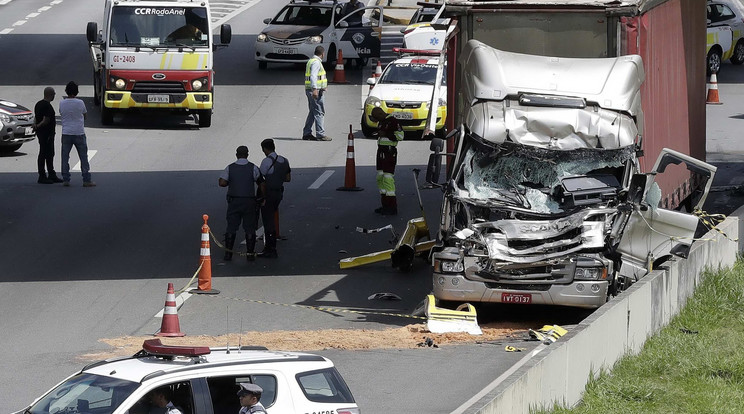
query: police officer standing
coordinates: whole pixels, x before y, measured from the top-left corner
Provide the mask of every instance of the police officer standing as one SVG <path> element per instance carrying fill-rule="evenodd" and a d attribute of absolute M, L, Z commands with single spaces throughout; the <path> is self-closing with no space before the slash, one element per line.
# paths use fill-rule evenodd
<path fill-rule="evenodd" d="M 284 189 L 283 184 L 291 181 L 291 169 L 288 160 L 275 152 L 275 144 L 273 139 L 264 139 L 261 144 L 261 148 L 266 157 L 262 161 L 260 167 L 261 174 L 265 177 L 265 202 L 261 209 L 261 214 L 264 228 L 265 240 L 265 246 L 263 252 L 258 254 L 259 257 L 270 258 L 274 258 L 278 257 L 276 246 L 277 234 L 274 218 L 283 197 L 283 193 Z"/>
<path fill-rule="evenodd" d="M 386 215 L 397 215 L 397 199 L 395 193 L 395 188 L 394 173 L 397 162 L 397 146 L 398 142 L 404 139 L 404 132 L 397 119 L 386 113 L 381 107 L 375 107 L 369 116 L 378 123 L 379 136 L 376 160 L 377 177 L 377 183 L 381 196 L 381 207 L 374 210 L 376 213 Z"/>
<path fill-rule="evenodd" d="M 254 414 L 252 413 L 266 414 L 265 408 L 263 406 L 259 401 L 263 391 L 261 387 L 252 383 L 245 384 L 240 384 L 240 389 L 237 394 L 240 400 L 241 408 L 238 414 Z"/>
<path fill-rule="evenodd" d="M 226 216 L 227 220 L 227 226 L 225 236 L 225 244 L 226 248 L 224 260 L 229 262 L 232 258 L 232 253 L 237 231 L 240 226 L 241 222 L 246 234 L 247 260 L 252 261 L 256 259 L 254 251 L 256 239 L 255 230 L 257 219 L 256 215 L 262 200 L 257 200 L 257 186 L 261 194 L 266 194 L 264 179 L 258 167 L 247 160 L 249 152 L 247 146 L 237 146 L 236 154 L 237 160 L 233 163 L 227 166 L 219 178 L 219 187 L 228 187 L 227 196 L 228 207 Z"/>

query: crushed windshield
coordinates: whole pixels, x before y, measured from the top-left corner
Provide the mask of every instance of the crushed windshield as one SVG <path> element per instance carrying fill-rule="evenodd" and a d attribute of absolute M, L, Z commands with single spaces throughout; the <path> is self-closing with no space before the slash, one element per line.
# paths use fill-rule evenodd
<path fill-rule="evenodd" d="M 436 76 L 437 68 L 437 64 L 403 63 L 392 63 L 387 69 L 380 80 L 380 83 L 397 84 L 415 84 L 434 85 Z M 442 85 L 446 85 L 446 69 L 443 73 Z"/>
<path fill-rule="evenodd" d="M 184 46 L 189 47 L 209 45 L 209 26 L 206 7 L 127 7 L 121 6 L 113 8 L 111 20 L 111 46 L 159 47 L 176 46 Z"/>
<path fill-rule="evenodd" d="M 505 144 L 495 148 L 489 147 L 485 150 L 468 149 L 464 158 L 463 177 L 463 186 L 467 193 L 468 198 L 484 201 L 495 201 L 518 207 L 527 208 L 540 213 L 552 213 L 562 211 L 559 202 L 553 198 L 557 186 L 561 185 L 561 180 L 568 177 L 607 174 L 614 175 L 618 182 L 622 182 L 624 165 L 633 155 L 633 146 L 614 150 L 578 149 L 568 151 L 552 150 Z"/>
<path fill-rule="evenodd" d="M 86 373 L 81 373 L 70 378 L 58 386 L 27 410 L 31 414 L 88 414 L 92 413 L 101 414 L 110 414 L 140 385 L 134 382 Z"/>
<path fill-rule="evenodd" d="M 287 6 L 279 12 L 272 22 L 272 24 L 295 25 L 322 26 L 330 26 L 333 12 L 330 7 L 324 7 L 302 6 L 296 6 Z"/>

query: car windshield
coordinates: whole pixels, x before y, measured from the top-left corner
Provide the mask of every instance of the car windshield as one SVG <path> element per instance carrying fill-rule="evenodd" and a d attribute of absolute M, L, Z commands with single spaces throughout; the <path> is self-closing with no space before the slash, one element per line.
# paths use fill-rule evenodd
<path fill-rule="evenodd" d="M 68 414 L 83 413 L 110 414 L 140 385 L 138 383 L 109 377 L 85 373 L 81 373 L 70 378 L 55 388 L 27 410 L 26 414 Z"/>
<path fill-rule="evenodd" d="M 434 85 L 436 76 L 437 68 L 437 64 L 421 63 L 400 63 L 392 62 L 383 74 L 380 80 L 379 84 L 411 84 Z M 446 84 L 446 68 L 443 72 L 442 86 Z"/>
<path fill-rule="evenodd" d="M 178 46 L 209 46 L 209 26 L 206 7 L 144 7 L 140 5 L 136 7 L 129 7 L 121 6 L 113 8 L 110 25 L 111 29 L 111 46 L 157 47 Z"/>
<path fill-rule="evenodd" d="M 332 17 L 332 9 L 329 7 L 321 7 L 297 5 L 290 5 L 284 7 L 277 15 L 271 23 L 273 24 L 286 25 L 330 26 Z"/>

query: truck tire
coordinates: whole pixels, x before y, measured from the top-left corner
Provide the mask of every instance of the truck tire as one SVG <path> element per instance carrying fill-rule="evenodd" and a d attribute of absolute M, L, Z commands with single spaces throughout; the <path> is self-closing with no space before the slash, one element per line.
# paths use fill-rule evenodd
<path fill-rule="evenodd" d="M 211 127 L 212 111 L 211 109 L 207 109 L 205 110 L 199 110 L 198 113 L 198 123 L 199 127 Z"/>
<path fill-rule="evenodd" d="M 717 48 L 713 48 L 707 53 L 706 64 L 706 71 L 707 77 L 714 73 L 716 73 L 720 70 L 721 66 L 722 59 L 722 55 L 721 51 Z"/>
<path fill-rule="evenodd" d="M 108 109 L 105 105 L 101 104 L 100 106 L 101 110 L 101 121 L 102 125 L 112 125 L 113 123 L 113 110 L 109 108 Z"/>
<path fill-rule="evenodd" d="M 264 61 L 258 61 L 258 67 L 260 70 L 264 70 L 267 69 L 268 65 L 268 62 Z"/>
<path fill-rule="evenodd" d="M 735 45 L 733 54 L 731 58 L 730 59 L 731 63 L 735 64 L 736 65 L 741 65 L 744 61 L 744 40 L 739 40 L 736 45 Z"/>

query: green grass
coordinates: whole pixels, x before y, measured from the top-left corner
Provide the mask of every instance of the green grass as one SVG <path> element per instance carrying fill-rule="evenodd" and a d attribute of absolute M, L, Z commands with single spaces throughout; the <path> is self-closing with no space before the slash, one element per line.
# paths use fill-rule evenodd
<path fill-rule="evenodd" d="M 556 405 L 552 411 L 539 411 L 543 413 L 676 413 L 744 413 L 744 263 L 740 260 L 732 269 L 706 273 L 702 283 L 680 313 L 660 332 L 648 340 L 638 355 L 625 357 L 618 361 L 611 372 L 605 372 L 587 385 L 582 403 L 570 410 Z"/>

